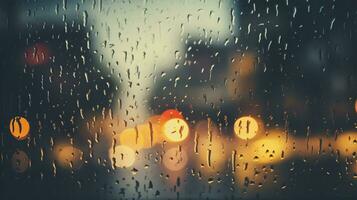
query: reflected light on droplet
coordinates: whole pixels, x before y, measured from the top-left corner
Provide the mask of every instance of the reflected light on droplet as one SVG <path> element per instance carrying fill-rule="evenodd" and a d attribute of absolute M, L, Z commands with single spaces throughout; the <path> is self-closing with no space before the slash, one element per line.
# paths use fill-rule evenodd
<path fill-rule="evenodd" d="M 83 159 L 83 152 L 79 149 L 73 146 L 74 145 L 65 144 L 63 145 L 59 145 L 55 147 L 55 158 L 57 162 L 60 166 L 64 168 L 76 170 L 80 169 L 84 162 Z"/>
<path fill-rule="evenodd" d="M 234 124 L 234 131 L 237 136 L 242 139 L 251 139 L 254 137 L 255 137 L 259 130 L 259 126 L 257 120 L 252 117 L 248 116 L 244 116 L 236 120 L 236 121 Z"/>
<path fill-rule="evenodd" d="M 163 156 L 163 163 L 166 168 L 172 171 L 177 171 L 181 170 L 186 166 L 188 162 L 188 158 L 187 154 L 185 150 L 181 148 L 181 149 L 176 147 L 169 149 Z"/>
<path fill-rule="evenodd" d="M 180 142 L 186 139 L 189 133 L 189 127 L 185 120 L 177 118 L 175 118 L 167 121 L 163 126 L 163 131 L 167 139 L 168 139 L 173 142 Z"/>
<path fill-rule="evenodd" d="M 129 167 L 133 165 L 135 161 L 135 151 L 131 148 L 127 146 L 123 145 L 119 145 L 112 148 L 109 151 L 109 156 L 111 159 L 113 168 L 125 168 Z"/>
<path fill-rule="evenodd" d="M 20 150 L 16 150 L 12 156 L 11 161 L 12 167 L 14 171 L 18 173 L 22 173 L 26 171 L 29 167 L 30 165 L 30 161 L 28 156 L 24 151 Z"/>
<path fill-rule="evenodd" d="M 18 140 L 23 140 L 28 136 L 30 129 L 30 125 L 28 121 L 23 117 L 17 116 L 12 119 L 11 120 L 9 126 L 10 132 L 14 138 L 15 138 Z"/>

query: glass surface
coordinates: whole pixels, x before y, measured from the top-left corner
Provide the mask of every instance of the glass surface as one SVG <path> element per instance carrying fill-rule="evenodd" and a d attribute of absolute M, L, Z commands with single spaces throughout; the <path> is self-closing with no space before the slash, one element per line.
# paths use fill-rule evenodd
<path fill-rule="evenodd" d="M 357 3 L 353 0 L 176 0 L 1 0 L 0 6 L 0 199 L 248 199 L 357 199 L 357 55 Z"/>

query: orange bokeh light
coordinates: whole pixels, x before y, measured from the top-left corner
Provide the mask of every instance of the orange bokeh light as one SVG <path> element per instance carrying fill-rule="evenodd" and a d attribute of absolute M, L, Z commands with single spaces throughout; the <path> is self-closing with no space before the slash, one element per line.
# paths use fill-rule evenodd
<path fill-rule="evenodd" d="M 30 129 L 30 125 L 26 118 L 18 116 L 17 116 L 12 119 L 11 120 L 9 126 L 10 132 L 14 138 L 15 138 L 18 140 L 23 140 L 28 136 Z"/>
<path fill-rule="evenodd" d="M 54 150 L 55 156 L 55 158 L 57 162 L 61 167 L 71 169 L 76 170 L 80 169 L 84 162 L 83 159 L 83 152 L 79 149 L 69 144 L 63 144 L 65 145 L 60 145 L 55 147 L 55 152 Z"/>
<path fill-rule="evenodd" d="M 169 109 L 165 111 L 161 114 L 161 115 L 160 121 L 162 122 L 166 122 L 167 121 L 174 118 L 184 119 L 183 115 L 182 114 L 182 113 L 175 109 Z"/>

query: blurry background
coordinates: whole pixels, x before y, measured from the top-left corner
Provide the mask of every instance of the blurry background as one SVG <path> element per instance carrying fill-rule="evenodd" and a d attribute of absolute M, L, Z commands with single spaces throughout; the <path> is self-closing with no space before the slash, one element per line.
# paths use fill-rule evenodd
<path fill-rule="evenodd" d="M 357 150 L 357 74 L 356 41 L 357 5 L 353 0 L 343 1 L 296 0 L 278 1 L 241 0 L 237 1 L 124 1 L 85 0 L 77 1 L 1 1 L 0 6 L 0 83 L 0 191 L 1 199 L 123 199 L 187 198 L 290 199 L 345 199 L 357 196 L 356 188 L 357 166 L 355 155 Z M 30 129 L 26 131 L 26 123 L 15 116 L 28 120 Z"/>

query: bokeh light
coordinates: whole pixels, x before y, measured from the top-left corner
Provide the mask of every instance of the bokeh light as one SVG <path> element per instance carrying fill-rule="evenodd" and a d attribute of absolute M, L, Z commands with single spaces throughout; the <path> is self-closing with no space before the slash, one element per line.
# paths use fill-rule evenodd
<path fill-rule="evenodd" d="M 30 125 L 26 118 L 18 116 L 17 116 L 12 119 L 11 120 L 9 126 L 10 132 L 14 138 L 15 138 L 18 140 L 23 140 L 28 136 L 30 129 Z"/>
<path fill-rule="evenodd" d="M 69 169 L 77 170 L 81 168 L 84 162 L 83 157 L 83 153 L 80 149 L 73 146 L 74 145 L 67 144 L 63 144 L 55 147 L 54 151 L 55 153 L 55 158 L 57 162 L 62 168 Z"/>
<path fill-rule="evenodd" d="M 357 152 L 357 132 L 349 131 L 351 132 L 345 132 L 338 136 L 335 143 L 336 147 L 336 151 L 337 149 L 339 151 L 341 155 L 347 156 L 351 156 Z"/>
<path fill-rule="evenodd" d="M 152 115 L 154 116 L 150 116 L 146 121 L 147 122 L 149 122 L 153 124 L 158 124 L 159 125 L 163 123 L 161 123 L 162 117 L 161 115 Z"/>
<path fill-rule="evenodd" d="M 248 116 L 244 116 L 236 120 L 236 121 L 234 124 L 234 131 L 237 136 L 242 139 L 251 139 L 254 137 L 255 137 L 259 130 L 259 126 L 257 120 L 252 117 Z"/>
<path fill-rule="evenodd" d="M 203 120 L 199 121 L 195 127 L 195 134 L 193 150 L 198 157 L 197 163 L 199 168 L 203 168 L 205 172 L 214 172 L 222 170 L 224 166 L 227 162 L 230 150 L 230 141 L 221 134 L 217 126 L 210 120 Z"/>
<path fill-rule="evenodd" d="M 181 112 L 175 109 L 169 109 L 165 111 L 161 114 L 161 116 L 160 121 L 165 122 L 171 119 L 175 118 L 184 119 L 184 118 Z"/>
<path fill-rule="evenodd" d="M 167 139 L 168 139 L 173 142 L 180 142 L 186 139 L 189 133 L 189 127 L 186 121 L 182 119 L 176 118 L 175 118 L 167 121 L 163 126 L 163 131 Z"/>
<path fill-rule="evenodd" d="M 277 130 L 269 130 L 269 134 L 258 139 L 248 146 L 250 152 L 249 153 L 252 158 L 255 162 L 262 163 L 276 163 L 281 161 L 286 158 L 291 156 L 292 146 L 291 140 L 287 140 L 286 135 L 283 131 Z"/>
<path fill-rule="evenodd" d="M 11 161 L 12 166 L 13 170 L 17 173 L 22 173 L 26 171 L 29 168 L 30 164 L 30 160 L 28 156 L 24 151 L 17 149 L 12 156 Z"/>
<path fill-rule="evenodd" d="M 113 168 L 127 168 L 131 166 L 135 163 L 135 151 L 131 148 L 127 146 L 123 145 L 118 145 L 109 150 L 109 156 L 111 159 Z"/>
<path fill-rule="evenodd" d="M 149 148 L 155 145 L 161 141 L 162 139 L 160 135 L 160 129 L 159 125 L 150 123 L 143 123 L 145 124 L 140 124 L 136 126 L 133 128 L 128 128 L 124 130 L 120 133 L 114 136 L 114 146 L 117 144 L 124 145 L 129 147 L 135 150 L 139 150 L 145 148 Z"/>
<path fill-rule="evenodd" d="M 165 152 L 165 153 L 163 156 L 163 163 L 166 168 L 172 171 L 179 171 L 181 170 L 187 165 L 188 161 L 188 156 L 185 150 L 179 147 L 174 147 Z"/>
<path fill-rule="evenodd" d="M 341 1 L 296 1 L 207 0 L 127 1 L 123 0 L 101 1 L 80 0 L 44 1 L 32 0 L 22 1 L 2 0 L 0 6 L 1 53 L 3 69 L 1 73 L 2 114 L 4 133 L 0 138 L 0 178 L 3 182 L 0 199 L 69 199 L 73 198 L 84 199 L 208 199 L 307 199 L 322 197 L 334 199 L 357 197 L 357 81 L 355 47 L 357 50 L 357 3 Z M 352 167 L 355 180 L 350 180 Z"/>

